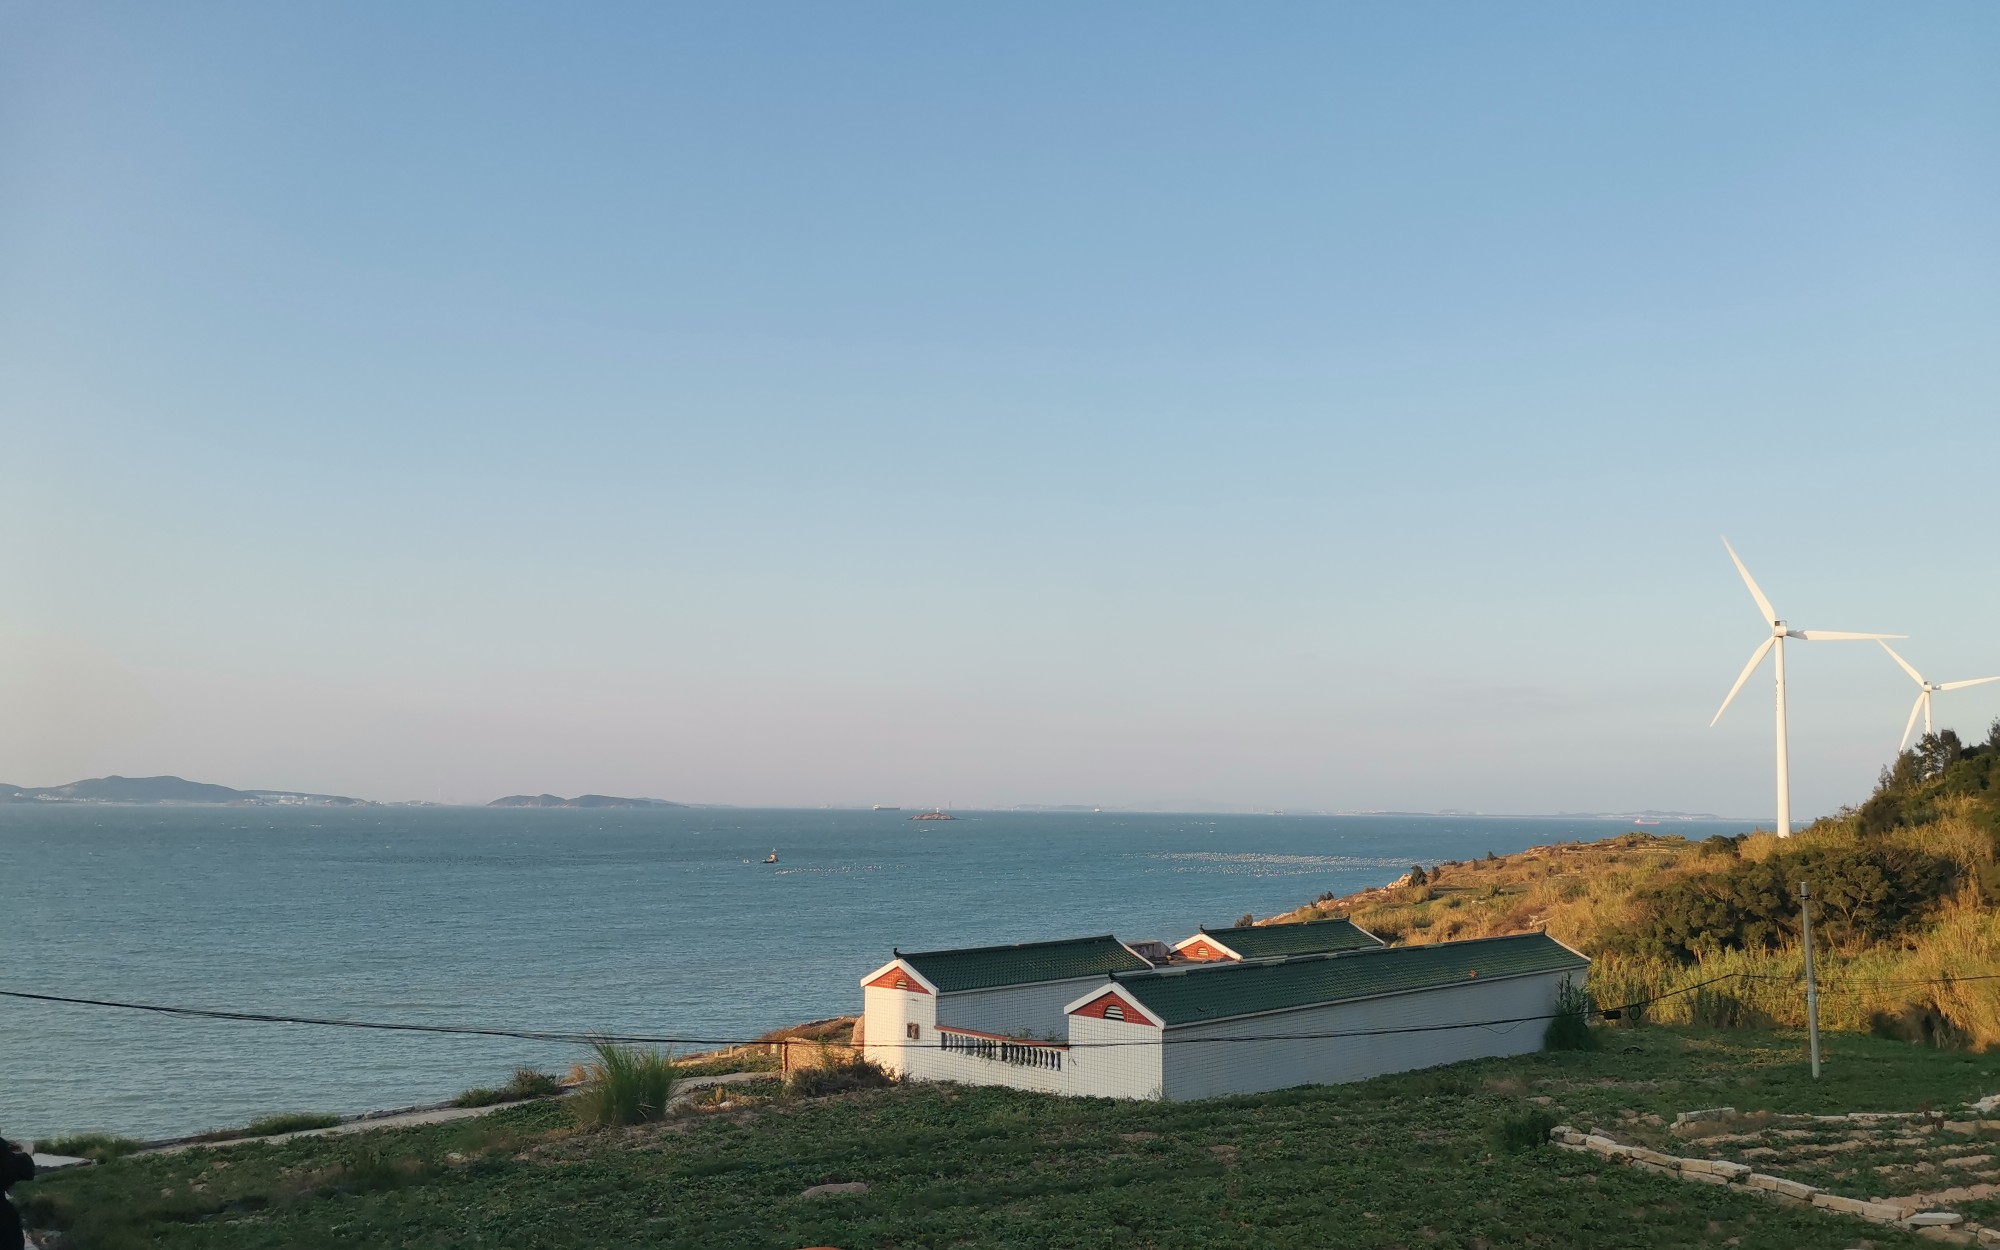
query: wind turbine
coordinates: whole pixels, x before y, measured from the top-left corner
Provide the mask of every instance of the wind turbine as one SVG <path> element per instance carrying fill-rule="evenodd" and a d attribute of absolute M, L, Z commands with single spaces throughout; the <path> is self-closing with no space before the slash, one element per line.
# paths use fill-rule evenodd
<path fill-rule="evenodd" d="M 1711 722 L 1713 727 L 1769 651 L 1775 654 L 1777 835 L 1782 838 L 1790 836 L 1790 819 L 1784 643 L 1788 637 L 1808 641 L 1859 641 L 1906 637 L 1898 635 L 1791 629 L 1777 614 L 1725 537 L 1724 545 L 1772 633 L 1754 652 Z"/>
<path fill-rule="evenodd" d="M 1948 691 L 1999 681 L 2000 676 L 1989 677 L 1939 684 L 1929 682 L 1886 643 L 1877 641 L 1890 656 L 1920 686 L 1920 692 L 1913 707 L 1898 749 L 1899 754 L 1906 747 L 1920 710 L 1922 712 L 1927 736 L 1933 732 L 1932 697 L 1935 692 Z"/>

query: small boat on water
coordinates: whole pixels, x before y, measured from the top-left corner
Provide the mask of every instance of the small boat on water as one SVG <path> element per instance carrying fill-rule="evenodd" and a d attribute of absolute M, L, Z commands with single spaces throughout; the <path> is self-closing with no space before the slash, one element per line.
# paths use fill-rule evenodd
<path fill-rule="evenodd" d="M 909 819 L 916 821 L 948 821 L 955 820 L 954 816 L 946 813 L 940 808 L 935 808 L 930 811 L 913 815 Z"/>
<path fill-rule="evenodd" d="M 779 863 L 779 858 L 775 848 L 762 862 L 768 865 L 773 865 Z"/>

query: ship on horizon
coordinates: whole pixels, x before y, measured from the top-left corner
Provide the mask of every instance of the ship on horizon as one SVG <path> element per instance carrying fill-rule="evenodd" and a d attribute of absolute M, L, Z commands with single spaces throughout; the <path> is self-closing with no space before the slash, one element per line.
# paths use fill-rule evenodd
<path fill-rule="evenodd" d="M 902 810 L 899 805 L 891 805 L 875 804 L 871 810 L 879 812 L 884 811 L 898 811 Z"/>

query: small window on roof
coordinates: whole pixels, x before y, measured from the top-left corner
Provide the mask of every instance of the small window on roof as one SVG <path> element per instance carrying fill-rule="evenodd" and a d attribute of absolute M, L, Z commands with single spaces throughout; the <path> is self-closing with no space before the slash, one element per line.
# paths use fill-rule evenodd
<path fill-rule="evenodd" d="M 1105 1006 L 1103 1013 L 1105 1019 L 1121 1020 L 1125 1019 L 1125 1012 L 1121 1005 L 1113 1003 Z"/>
<path fill-rule="evenodd" d="M 910 983 L 906 976 L 898 976 L 895 982 L 895 988 L 902 990 L 910 990 Z"/>

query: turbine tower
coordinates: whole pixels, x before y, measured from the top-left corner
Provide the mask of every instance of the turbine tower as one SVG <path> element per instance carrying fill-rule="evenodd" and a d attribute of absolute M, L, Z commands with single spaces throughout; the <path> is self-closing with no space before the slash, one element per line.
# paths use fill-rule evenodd
<path fill-rule="evenodd" d="M 1754 652 L 1711 722 L 1712 728 L 1768 653 L 1775 652 L 1776 762 L 1777 833 L 1780 838 L 1791 836 L 1790 818 L 1784 641 L 1788 638 L 1810 641 L 1859 641 L 1906 637 L 1901 635 L 1791 629 L 1777 614 L 1725 537 L 1724 545 L 1772 633 Z"/>
<path fill-rule="evenodd" d="M 1877 642 L 1890 656 L 1919 686 L 1920 692 L 1913 707 L 1898 749 L 1899 754 L 1906 748 L 1918 715 L 1921 710 L 1927 736 L 1933 732 L 1932 697 L 1935 692 L 1950 691 L 2000 681 L 2000 676 L 1989 677 L 1939 684 L 1929 682 L 1885 642 Z"/>

